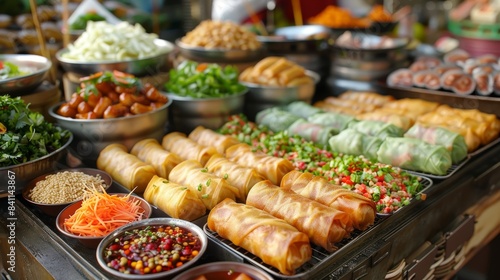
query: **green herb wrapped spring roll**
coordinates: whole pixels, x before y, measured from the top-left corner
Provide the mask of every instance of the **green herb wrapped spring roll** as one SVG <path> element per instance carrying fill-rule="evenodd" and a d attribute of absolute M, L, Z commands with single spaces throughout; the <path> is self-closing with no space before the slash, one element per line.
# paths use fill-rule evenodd
<path fill-rule="evenodd" d="M 350 115 L 331 112 L 326 112 L 324 113 L 320 113 L 309 116 L 307 119 L 310 122 L 323 125 L 334 129 L 336 135 L 341 131 L 346 129 L 351 122 L 355 122 L 357 120 L 352 116 Z"/>
<path fill-rule="evenodd" d="M 303 101 L 294 101 L 286 106 L 286 111 L 287 111 L 295 115 L 303 118 L 307 118 L 310 116 L 323 112 L 323 110 L 319 108 L 307 103 Z"/>
<path fill-rule="evenodd" d="M 377 159 L 377 152 L 382 144 L 383 140 L 377 137 L 366 135 L 360 132 L 353 129 L 347 129 L 342 131 L 337 135 L 330 138 L 328 142 L 333 152 L 337 152 L 345 154 L 358 155 L 362 155 L 369 159 Z"/>
<path fill-rule="evenodd" d="M 420 139 L 428 143 L 436 145 L 440 145 L 444 146 L 447 150 L 451 152 L 451 159 L 454 164 L 458 163 L 467 157 L 468 149 L 467 145 L 465 141 L 464 137 L 457 133 L 441 127 L 426 126 L 421 124 L 414 124 L 404 135 L 405 137 L 414 138 Z"/>
<path fill-rule="evenodd" d="M 272 107 L 261 111 L 256 115 L 256 122 L 263 125 L 267 126 L 271 130 L 275 132 L 287 130 L 290 125 L 300 118 L 300 117 L 276 107 Z"/>
<path fill-rule="evenodd" d="M 402 137 L 404 133 L 403 129 L 392 124 L 380 121 L 368 120 L 363 120 L 358 122 L 350 123 L 348 127 L 370 136 L 374 136 L 379 138 L 383 140 L 387 137 Z"/>
<path fill-rule="evenodd" d="M 418 171 L 439 175 L 445 175 L 448 169 L 451 167 L 452 163 L 450 152 L 444 147 L 440 145 L 433 145 L 419 139 L 400 137 L 387 137 L 383 142 L 377 153 L 379 162 L 396 166 L 409 170 Z"/>
<path fill-rule="evenodd" d="M 299 135 L 308 141 L 312 141 L 319 144 L 324 145 L 328 144 L 328 140 L 335 134 L 335 130 L 332 128 L 326 127 L 322 125 L 309 122 L 304 119 L 300 118 L 291 125 L 287 130 L 290 135 Z"/>

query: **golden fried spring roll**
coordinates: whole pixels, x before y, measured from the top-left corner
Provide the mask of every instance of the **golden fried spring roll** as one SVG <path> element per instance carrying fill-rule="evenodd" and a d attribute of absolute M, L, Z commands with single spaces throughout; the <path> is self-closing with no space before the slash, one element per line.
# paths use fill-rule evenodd
<path fill-rule="evenodd" d="M 147 186 L 152 177 L 157 174 L 153 166 L 142 161 L 134 155 L 128 153 L 126 146 L 122 144 L 115 143 L 107 146 L 100 152 L 97 161 L 97 168 L 110 174 L 114 180 L 124 186 L 128 189 L 140 194 L 142 194 Z"/>
<path fill-rule="evenodd" d="M 266 179 L 258 173 L 255 169 L 248 167 L 243 166 L 231 161 L 220 154 L 214 154 L 210 159 L 205 166 L 209 172 L 213 173 L 219 177 L 225 178 L 230 184 L 238 189 L 237 200 L 241 202 L 245 202 L 248 193 L 251 188 L 258 182 Z"/>
<path fill-rule="evenodd" d="M 373 224 L 376 216 L 376 205 L 372 200 L 365 197 L 352 191 L 345 189 L 340 186 L 332 184 L 325 179 L 307 172 L 302 172 L 294 170 L 284 176 L 280 186 L 282 189 L 294 191 L 296 193 L 348 214 L 355 229 L 364 230 L 369 226 Z"/>
<path fill-rule="evenodd" d="M 264 211 L 251 206 L 235 202 L 229 199 L 225 199 L 210 211 L 207 221 L 207 224 L 210 229 L 216 232 L 222 237 L 229 240 L 234 244 L 242 248 L 259 257 L 263 262 L 276 268 L 284 275 L 293 275 L 295 270 L 311 259 L 312 255 L 312 250 L 309 239 L 306 234 L 301 232 L 283 220 L 275 217 Z"/>
<path fill-rule="evenodd" d="M 130 153 L 136 156 L 141 160 L 151 165 L 155 168 L 156 172 L 160 177 L 167 178 L 172 168 L 183 161 L 180 157 L 173 153 L 169 152 L 162 147 L 157 140 L 152 138 L 148 138 L 140 141 L 135 144 L 131 149 Z"/>
<path fill-rule="evenodd" d="M 202 126 L 198 126 L 190 133 L 188 137 L 196 142 L 201 145 L 206 146 L 211 146 L 215 148 L 219 154 L 224 154 L 226 149 L 232 146 L 240 143 L 235 137 L 218 133 L 210 129 L 206 128 Z"/>
<path fill-rule="evenodd" d="M 246 204 L 265 211 L 278 218 L 283 219 L 295 227 L 302 232 L 306 233 L 312 242 L 330 252 L 336 250 L 335 244 L 349 235 L 352 230 L 352 225 L 348 214 L 322 204 L 318 202 L 297 194 L 290 190 L 286 190 L 274 185 L 270 181 L 266 180 L 255 184 L 248 194 Z"/>
<path fill-rule="evenodd" d="M 185 186 L 172 182 L 164 178 L 155 175 L 150 181 L 144 192 L 143 197 L 150 203 L 162 210 L 171 217 L 191 221 L 201 217 L 206 214 L 206 207 L 194 191 Z"/>
<path fill-rule="evenodd" d="M 198 144 L 197 142 L 187 137 L 186 134 L 179 132 L 171 132 L 164 136 L 162 140 L 162 145 L 166 150 L 176 154 L 183 160 L 189 160 L 193 159 L 198 161 L 204 166 L 208 160 L 213 154 L 218 153 L 214 147 L 209 147 Z"/>
<path fill-rule="evenodd" d="M 227 182 L 226 180 L 211 173 L 196 160 L 186 160 L 174 167 L 171 171 L 168 180 L 186 186 L 197 194 L 197 195 L 202 201 L 206 208 L 210 210 L 218 203 L 227 198 L 235 200 L 238 193 L 238 189 Z"/>
<path fill-rule="evenodd" d="M 226 158 L 241 165 L 256 169 L 259 174 L 263 176 L 274 184 L 279 185 L 283 176 L 290 171 L 294 170 L 294 166 L 289 160 L 271 156 L 259 151 L 253 152 L 251 146 L 243 143 L 229 147 L 226 151 Z"/>

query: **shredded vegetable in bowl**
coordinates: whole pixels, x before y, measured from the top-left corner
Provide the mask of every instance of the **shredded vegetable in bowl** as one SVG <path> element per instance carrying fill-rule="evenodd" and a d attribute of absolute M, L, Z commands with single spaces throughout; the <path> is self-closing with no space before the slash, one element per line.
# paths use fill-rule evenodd
<path fill-rule="evenodd" d="M 73 44 L 68 45 L 68 52 L 62 54 L 61 57 L 67 59 L 84 62 L 99 61 L 119 61 L 139 59 L 151 57 L 170 51 L 160 47 L 154 42 L 159 37 L 153 33 L 146 33 L 145 29 L 139 24 L 132 25 L 127 22 L 122 22 L 115 25 L 103 21 L 95 22 L 89 21 L 86 30 Z"/>

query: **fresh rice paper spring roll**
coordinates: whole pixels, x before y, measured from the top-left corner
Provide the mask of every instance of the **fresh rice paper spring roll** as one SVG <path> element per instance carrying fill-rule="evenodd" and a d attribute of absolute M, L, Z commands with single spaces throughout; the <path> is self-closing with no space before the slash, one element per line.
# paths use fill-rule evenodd
<path fill-rule="evenodd" d="M 332 151 L 345 154 L 356 155 L 362 155 L 369 159 L 377 159 L 378 157 L 377 153 L 379 149 L 382 144 L 383 140 L 377 137 L 373 136 L 366 135 L 356 130 L 352 129 L 347 129 L 342 131 L 338 134 L 333 136 L 329 139 L 328 143 Z"/>
<path fill-rule="evenodd" d="M 152 177 L 157 174 L 153 166 L 142 161 L 137 157 L 129 153 L 127 148 L 124 144 L 114 143 L 105 147 L 100 153 L 97 160 L 97 168 L 110 174 L 113 179 L 114 180 L 130 190 L 134 190 L 135 193 L 141 194 L 143 193 Z"/>
<path fill-rule="evenodd" d="M 208 210 L 212 209 L 216 204 L 227 198 L 235 200 L 238 193 L 238 189 L 230 184 L 223 178 L 217 176 L 206 169 L 199 161 L 193 160 L 186 160 L 174 167 L 170 173 L 168 180 L 178 184 L 187 186 L 190 189 L 199 197 Z"/>
<path fill-rule="evenodd" d="M 199 144 L 205 146 L 211 146 L 216 149 L 219 154 L 224 154 L 226 149 L 231 146 L 240 143 L 235 137 L 218 133 L 210 129 L 206 128 L 202 126 L 197 126 L 187 137 L 195 141 Z"/>
<path fill-rule="evenodd" d="M 381 121 L 367 120 L 362 120 L 358 122 L 353 122 L 349 124 L 349 128 L 353 129 L 367 135 L 377 137 L 383 140 L 387 137 L 402 137 L 404 133 L 403 129 L 392 124 Z"/>
<path fill-rule="evenodd" d="M 178 164 L 183 161 L 179 156 L 164 149 L 161 145 L 157 140 L 152 138 L 148 138 L 140 141 L 135 144 L 132 148 L 130 153 L 136 156 L 141 160 L 151 165 L 155 168 L 156 172 L 160 177 L 167 178 L 172 168 Z"/>
<path fill-rule="evenodd" d="M 308 141 L 312 141 L 321 145 L 327 145 L 330 138 L 335 134 L 335 129 L 318 124 L 310 122 L 304 119 L 300 118 L 292 124 L 287 130 L 290 135 L 299 135 Z"/>
<path fill-rule="evenodd" d="M 224 238 L 231 241 L 235 245 L 241 247 L 258 257 L 265 263 L 274 267 L 280 271 L 283 275 L 293 275 L 297 269 L 310 260 L 312 256 L 312 250 L 309 239 L 306 234 L 301 232 L 284 220 L 277 218 L 266 212 L 249 205 L 238 203 L 230 199 L 225 199 L 214 207 L 209 213 L 207 221 L 207 226 Z"/>
<path fill-rule="evenodd" d="M 305 197 L 312 199 L 330 207 L 347 213 L 352 221 L 353 227 L 359 230 L 364 230 L 374 223 L 376 215 L 376 205 L 372 200 L 352 191 L 331 183 L 322 177 L 313 175 L 311 173 L 294 170 L 286 174 L 283 178 L 280 187 L 286 190 L 290 190 Z"/>
<path fill-rule="evenodd" d="M 317 114 L 323 112 L 321 109 L 303 101 L 295 101 L 290 103 L 285 107 L 286 111 L 290 113 L 305 119 L 312 115 Z"/>
<path fill-rule="evenodd" d="M 253 168 L 243 166 L 232 161 L 220 154 L 214 154 L 210 159 L 205 166 L 209 172 L 213 173 L 219 177 L 225 178 L 228 182 L 230 184 L 238 189 L 238 192 L 236 196 L 237 200 L 241 202 L 245 202 L 248 193 L 253 186 L 258 182 L 266 179 L 261 175 Z"/>
<path fill-rule="evenodd" d="M 274 184 L 279 185 L 283 176 L 294 169 L 293 164 L 289 160 L 282 158 L 270 156 L 260 151 L 253 151 L 251 146 L 244 143 L 232 146 L 226 150 L 226 158 L 241 165 L 253 168 L 261 175 L 265 178 L 269 180 Z"/>
<path fill-rule="evenodd" d="M 265 109 L 261 111 L 256 114 L 256 123 L 267 126 L 271 130 L 275 132 L 287 130 L 286 129 L 293 123 L 300 118 L 300 117 L 293 114 L 284 110 L 280 109 L 276 107 L 270 107 L 272 108 Z"/>
<path fill-rule="evenodd" d="M 187 137 L 186 134 L 179 132 L 171 132 L 163 137 L 162 141 L 162 145 L 166 150 L 176 154 L 183 160 L 189 160 L 193 159 L 199 161 L 203 166 L 213 154 L 218 153 L 214 147 L 201 145 L 195 141 Z"/>
<path fill-rule="evenodd" d="M 201 217 L 206 214 L 206 208 L 204 204 L 194 191 L 186 186 L 178 184 L 161 177 L 155 175 L 150 181 L 144 192 L 143 197 L 150 203 L 156 206 L 171 217 L 185 220 L 192 221 Z"/>
<path fill-rule="evenodd" d="M 353 116 L 346 114 L 331 112 L 323 112 L 325 113 L 320 113 L 309 116 L 307 119 L 310 122 L 323 125 L 334 129 L 336 135 L 343 130 L 347 128 L 350 122 L 354 122 L 357 120 Z"/>
<path fill-rule="evenodd" d="M 423 140 L 428 143 L 436 145 L 441 145 L 445 147 L 451 153 L 452 163 L 455 164 L 460 162 L 467 157 L 468 149 L 464 137 L 457 133 L 444 128 L 439 127 L 435 126 L 426 126 L 419 124 L 414 124 L 404 135 L 404 137 L 415 138 Z"/>
<path fill-rule="evenodd" d="M 451 155 L 449 151 L 444 147 L 440 145 L 433 145 L 419 139 L 400 137 L 387 137 L 383 142 L 378 151 L 378 161 L 382 163 L 389 164 L 410 170 L 424 172 L 437 175 L 445 175 L 452 164 Z"/>
<path fill-rule="evenodd" d="M 336 250 L 335 244 L 349 235 L 352 230 L 352 225 L 348 214 L 342 211 L 337 210 L 295 193 L 290 190 L 285 190 L 273 184 L 270 181 L 266 180 L 258 183 L 251 189 L 248 195 L 246 204 L 265 211 L 276 217 L 284 220 L 302 232 L 306 233 L 312 242 L 330 252 Z"/>

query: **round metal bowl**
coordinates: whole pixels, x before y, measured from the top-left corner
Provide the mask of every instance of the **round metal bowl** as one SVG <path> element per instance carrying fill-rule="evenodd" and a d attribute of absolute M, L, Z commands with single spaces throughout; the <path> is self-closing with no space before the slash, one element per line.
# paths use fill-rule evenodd
<path fill-rule="evenodd" d="M 65 220 L 75 213 L 75 211 L 81 207 L 83 201 L 81 200 L 71 204 L 66 207 L 57 215 L 56 222 L 56 226 L 59 232 L 66 236 L 77 240 L 86 247 L 94 249 L 98 247 L 99 244 L 103 239 L 112 234 L 112 232 L 106 236 L 79 236 L 71 233 L 65 230 L 64 224 Z M 151 216 L 152 212 L 152 208 L 150 204 L 144 199 L 140 197 L 131 194 L 129 198 L 139 202 L 140 207 L 143 209 L 143 213 L 142 220 L 138 222 L 147 220 Z M 121 197 L 129 195 L 128 193 L 109 193 L 112 195 L 116 195 Z"/>
<path fill-rule="evenodd" d="M 214 48 L 210 49 L 211 48 L 196 47 L 188 45 L 184 43 L 178 38 L 175 42 L 179 50 L 181 55 L 188 59 L 191 59 L 196 61 L 211 62 L 242 62 L 257 61 L 261 59 L 266 55 L 263 47 L 253 50 L 227 49 Z"/>
<path fill-rule="evenodd" d="M 57 165 L 60 160 L 66 156 L 68 147 L 72 141 L 74 136 L 70 133 L 70 137 L 67 142 L 63 144 L 60 148 L 40 158 L 16 165 L 4 167 L 0 167 L 0 192 L 7 192 L 11 193 L 12 189 L 11 186 L 14 186 L 15 192 L 17 193 L 21 191 L 29 181 L 39 176 L 57 169 Z"/>
<path fill-rule="evenodd" d="M 44 180 L 47 176 L 67 171 L 72 172 L 80 172 L 84 173 L 88 175 L 95 176 L 99 175 L 104 182 L 107 190 L 112 184 L 112 177 L 107 173 L 103 171 L 98 169 L 88 168 L 72 168 L 70 169 L 65 169 L 52 172 L 39 176 L 29 182 L 23 190 L 22 195 L 25 200 L 38 208 L 44 213 L 50 216 L 56 216 L 67 206 L 81 199 L 73 201 L 63 203 L 53 204 L 36 202 L 31 199 L 31 190 L 35 187 L 37 183 Z"/>
<path fill-rule="evenodd" d="M 267 86 L 244 82 L 240 82 L 247 87 L 249 92 L 246 96 L 245 101 L 244 112 L 249 120 L 254 120 L 256 115 L 258 112 L 271 107 L 279 106 L 288 104 L 294 101 L 303 101 L 309 103 L 311 102 L 315 92 L 315 88 L 321 77 L 316 73 L 306 69 L 306 74 L 314 80 L 314 83 L 291 87 L 287 87 Z"/>
<path fill-rule="evenodd" d="M 271 280 L 274 278 L 266 272 L 252 265 L 238 262 L 226 261 L 221 261 L 219 262 L 213 262 L 204 264 L 190 269 L 176 276 L 171 280 L 181 280 L 204 279 L 220 279 L 221 275 L 227 275 L 230 271 L 233 279 L 240 274 L 245 274 L 254 280 Z M 200 277 L 204 275 L 214 276 L 212 277 L 202 278 Z"/>
<path fill-rule="evenodd" d="M 46 77 L 49 70 L 52 66 L 52 62 L 46 58 L 42 56 L 27 54 L 0 54 L 0 61 L 5 61 L 10 62 L 18 66 L 20 70 L 28 72 L 27 74 L 15 77 L 4 79 L 0 79 L 0 94 L 8 94 L 13 96 L 29 94 L 43 82 Z"/>
<path fill-rule="evenodd" d="M 241 93 L 218 98 L 196 98 L 180 96 L 173 93 L 168 94 L 169 99 L 173 101 L 170 113 L 170 122 L 172 123 L 173 129 L 179 131 L 187 133 L 191 132 L 194 128 L 200 125 L 212 129 L 217 129 L 223 125 L 228 119 L 230 115 L 243 113 L 244 103 L 248 90 L 246 90 Z"/>
<path fill-rule="evenodd" d="M 184 220 L 173 218 L 153 218 L 131 223 L 116 230 L 104 238 L 97 247 L 96 256 L 98 262 L 102 269 L 116 277 L 123 279 L 168 279 L 195 264 L 202 257 L 206 250 L 208 245 L 207 237 L 201 228 L 193 223 Z M 166 271 L 156 273 L 139 275 L 137 274 L 128 274 L 122 273 L 107 266 L 107 264 L 104 258 L 103 253 L 107 246 L 115 239 L 125 234 L 125 232 L 135 229 L 141 229 L 150 226 L 156 226 L 158 225 L 174 225 L 186 229 L 195 235 L 198 236 L 201 242 L 202 246 L 198 254 L 193 259 L 179 267 Z"/>
<path fill-rule="evenodd" d="M 168 118 L 169 110 L 172 100 L 169 100 L 165 105 L 155 110 L 143 114 L 131 116 L 109 119 L 94 119 L 88 120 L 68 118 L 57 114 L 57 111 L 62 102 L 51 107 L 48 112 L 59 126 L 72 132 L 75 138 L 71 146 L 75 156 L 81 159 L 85 162 L 94 165 L 101 150 L 111 143 L 122 143 L 129 149 L 136 143 L 141 140 L 148 138 L 154 138 L 160 141 L 166 132 L 168 127 L 169 122 Z"/>
<path fill-rule="evenodd" d="M 65 71 L 87 76 L 97 72 L 110 71 L 116 70 L 138 76 L 142 76 L 155 74 L 163 70 L 168 64 L 168 55 L 174 50 L 174 45 L 168 41 L 160 39 L 155 39 L 155 44 L 160 48 L 165 50 L 160 54 L 145 58 L 139 59 L 119 61 L 78 61 L 71 59 L 64 58 L 63 55 L 68 52 L 68 48 L 63 48 L 56 53 L 56 58 Z"/>

